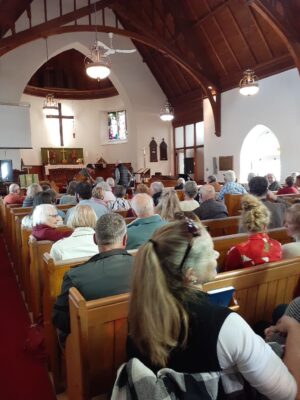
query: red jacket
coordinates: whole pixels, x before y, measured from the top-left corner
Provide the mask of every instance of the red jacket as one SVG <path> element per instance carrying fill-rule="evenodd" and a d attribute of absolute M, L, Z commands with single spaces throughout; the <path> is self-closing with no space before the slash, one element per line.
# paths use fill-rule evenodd
<path fill-rule="evenodd" d="M 282 253 L 281 244 L 276 240 L 268 238 L 270 237 L 265 233 L 256 233 L 250 235 L 247 241 L 239 244 L 231 248 L 227 254 L 225 262 L 224 270 L 227 271 L 233 270 L 245 267 L 249 267 L 269 262 L 280 260 L 282 257 Z"/>
<path fill-rule="evenodd" d="M 23 204 L 23 199 L 24 201 L 25 196 L 20 195 L 16 193 L 9 193 L 9 194 L 5 196 L 3 200 L 4 204 Z"/>
<path fill-rule="evenodd" d="M 39 241 L 44 240 L 57 241 L 63 238 L 70 236 L 72 233 L 72 231 L 65 231 L 59 230 L 55 228 L 49 227 L 50 226 L 44 224 L 40 224 L 33 227 L 32 231 L 32 235 Z"/>
<path fill-rule="evenodd" d="M 279 195 L 286 194 L 298 194 L 299 192 L 294 186 L 290 187 L 286 186 L 278 190 L 277 194 Z"/>

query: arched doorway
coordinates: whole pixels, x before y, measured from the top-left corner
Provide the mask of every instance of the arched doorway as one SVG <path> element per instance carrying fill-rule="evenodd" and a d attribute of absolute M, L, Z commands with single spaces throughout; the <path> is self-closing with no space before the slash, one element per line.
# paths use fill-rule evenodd
<path fill-rule="evenodd" d="M 246 136 L 243 142 L 240 155 L 240 182 L 247 182 L 247 179 L 249 172 L 253 172 L 262 177 L 268 173 L 272 173 L 275 175 L 276 179 L 280 181 L 281 170 L 280 151 L 280 144 L 275 134 L 267 127 L 263 125 L 256 125 Z"/>

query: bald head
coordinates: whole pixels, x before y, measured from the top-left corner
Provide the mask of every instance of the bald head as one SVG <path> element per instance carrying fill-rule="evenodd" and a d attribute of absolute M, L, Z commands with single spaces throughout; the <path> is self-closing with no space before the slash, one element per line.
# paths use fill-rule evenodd
<path fill-rule="evenodd" d="M 215 199 L 215 190 L 213 186 L 209 184 L 208 184 L 201 186 L 200 190 L 202 201 L 205 201 L 211 199 Z"/>
<path fill-rule="evenodd" d="M 136 195 L 135 195 L 131 202 L 131 205 L 137 217 L 142 218 L 146 218 L 151 216 L 154 215 L 154 209 L 153 200 L 148 194 L 144 193 L 140 193 Z"/>

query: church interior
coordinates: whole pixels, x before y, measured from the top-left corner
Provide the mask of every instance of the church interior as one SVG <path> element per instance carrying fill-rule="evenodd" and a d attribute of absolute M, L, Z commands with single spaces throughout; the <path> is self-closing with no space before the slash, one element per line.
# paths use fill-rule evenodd
<path fill-rule="evenodd" d="M 13 182 L 19 184 L 24 193 L 29 185 L 36 182 L 48 183 L 61 196 L 65 194 L 68 184 L 90 163 L 93 167 L 93 178 L 115 178 L 116 165 L 121 162 L 134 179 L 127 197 L 132 197 L 138 184 L 150 185 L 161 181 L 166 188 L 175 186 L 179 177 L 195 181 L 199 189 L 212 174 L 222 186 L 226 170 L 234 171 L 238 182 L 246 185 L 248 174 L 265 176 L 271 173 L 281 186 L 294 171 L 299 171 L 300 125 L 300 0 L 0 0 L 0 193 L 4 198 Z M 33 312 L 33 321 L 37 322 L 41 309 L 36 304 L 42 304 L 47 355 L 41 360 L 31 362 L 32 374 L 36 374 L 37 393 L 24 383 L 24 395 L 19 394 L 8 374 L 1 385 L 7 400 L 87 400 L 108 398 L 117 368 L 123 363 L 127 326 L 128 293 L 121 295 L 117 309 L 105 302 L 101 330 L 93 320 L 93 303 L 85 301 L 78 291 L 72 292 L 73 312 L 77 319 L 85 322 L 86 331 L 73 321 L 76 333 L 65 353 L 58 346 L 54 328 L 49 326 L 54 299 L 52 288 L 58 296 L 60 287 L 50 279 L 62 281 L 63 273 L 79 262 L 63 263 L 59 273 L 55 262 L 44 257 L 50 252 L 49 245 L 28 248 L 29 235 L 22 237 L 21 220 L 33 209 L 9 208 L 2 201 L 0 250 L 6 270 L 12 264 L 29 311 Z M 219 289 L 223 285 L 236 287 L 236 299 L 230 305 L 251 325 L 270 316 L 274 307 L 281 303 L 288 303 L 299 295 L 300 257 L 274 263 L 274 273 L 269 276 L 265 269 L 250 271 L 246 277 L 242 270 L 220 273 L 214 281 L 205 284 L 205 291 Z M 240 197 L 225 199 L 229 215 L 221 221 L 210 219 L 206 225 L 223 262 L 228 251 L 238 235 L 247 235 L 239 230 L 241 206 Z M 42 283 L 35 301 L 27 290 L 33 285 L 31 275 L 23 269 L 35 259 L 40 261 L 38 268 L 47 268 L 50 278 Z M 98 336 L 110 343 L 93 356 L 87 340 L 96 341 Z M 291 241 L 282 225 L 269 236 L 285 245 Z M 118 323 L 103 322 L 110 312 L 120 315 Z M 100 368 L 96 359 L 107 352 L 112 354 Z M 25 337 L 28 329 L 27 317 L 22 316 L 22 333 Z M 289 206 L 300 197 L 296 194 L 285 197 Z M 135 216 L 122 212 L 127 224 L 133 223 Z M 4 271 L 1 275 L 11 283 L 15 278 Z M 22 355 L 19 368 L 26 368 L 26 360 Z M 180 200 L 184 200 L 184 190 L 176 192 Z M 79 341 L 81 346 L 78 358 L 74 356 Z M 32 381 L 29 373 L 19 382 Z M 4 304 L 7 291 L 3 291 L 0 301 Z M 68 207 L 60 205 L 60 210 L 67 213 Z M 86 312 L 91 314 L 91 321 L 85 320 Z M 51 384 L 45 369 L 45 364 L 50 372 Z M 14 305 L 22 309 L 20 298 Z M 4 318 L 11 319 L 9 312 L 4 312 Z M 18 323 L 14 320 L 13 325 L 18 332 Z M 257 308 L 249 310 L 250 302 Z M 95 324 L 89 332 L 88 323 Z M 69 370 L 65 365 L 69 358 Z"/>

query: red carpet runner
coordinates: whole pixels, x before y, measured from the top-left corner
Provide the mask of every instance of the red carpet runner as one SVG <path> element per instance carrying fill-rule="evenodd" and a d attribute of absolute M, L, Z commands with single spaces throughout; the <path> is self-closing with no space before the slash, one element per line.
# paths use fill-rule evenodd
<path fill-rule="evenodd" d="M 23 350 L 24 343 L 30 321 L 20 292 L 7 255 L 2 236 L 0 236 L 0 305 L 1 303 L 0 314 L 1 321 L 0 328 L 0 399 L 7 400 L 56 400 L 46 368 L 40 360 L 34 358 Z"/>

